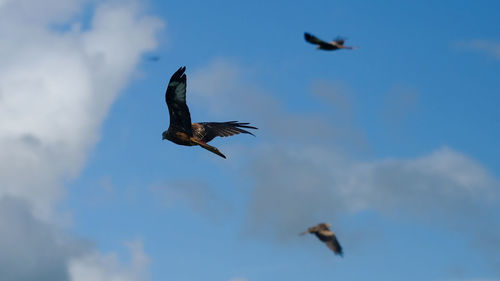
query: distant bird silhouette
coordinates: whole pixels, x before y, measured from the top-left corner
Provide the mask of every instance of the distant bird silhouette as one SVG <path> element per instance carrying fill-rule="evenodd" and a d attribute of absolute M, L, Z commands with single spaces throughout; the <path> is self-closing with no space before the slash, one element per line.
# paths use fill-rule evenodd
<path fill-rule="evenodd" d="M 314 234 L 331 249 L 334 253 L 338 255 L 343 256 L 343 252 L 342 248 L 337 239 L 335 235 L 330 229 L 331 225 L 327 223 L 321 223 L 317 225 L 309 228 L 305 231 L 299 234 L 302 235 L 309 233 Z"/>
<path fill-rule="evenodd" d="M 226 158 L 218 149 L 206 143 L 218 136 L 223 137 L 231 136 L 240 133 L 253 134 L 241 128 L 252 129 L 258 129 L 248 124 L 250 123 L 240 123 L 236 121 L 222 122 L 209 122 L 191 123 L 190 113 L 186 101 L 186 82 L 185 67 L 181 67 L 172 75 L 166 91 L 165 98 L 169 110 L 170 120 L 170 124 L 168 130 L 163 132 L 162 139 L 166 139 L 180 145 L 191 146 L 198 145 L 224 158 Z"/>
<path fill-rule="evenodd" d="M 310 43 L 313 44 L 317 45 L 317 49 L 326 50 L 350 49 L 356 49 L 356 47 L 346 46 L 344 46 L 345 38 L 338 37 L 332 41 L 328 42 L 323 41 L 312 35 L 306 32 L 307 33 L 304 33 L 305 40 Z"/>

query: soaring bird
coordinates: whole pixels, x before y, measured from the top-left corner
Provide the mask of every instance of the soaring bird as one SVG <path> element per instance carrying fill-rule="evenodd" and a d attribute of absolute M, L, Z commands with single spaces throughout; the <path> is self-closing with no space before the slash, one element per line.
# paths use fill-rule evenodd
<path fill-rule="evenodd" d="M 198 145 L 224 158 L 226 158 L 218 149 L 206 143 L 218 136 L 225 137 L 241 133 L 254 135 L 244 129 L 258 129 L 248 124 L 250 123 L 239 123 L 238 121 L 220 122 L 207 122 L 191 123 L 190 113 L 186 101 L 186 82 L 185 67 L 181 67 L 173 74 L 170 80 L 166 91 L 165 98 L 169 110 L 170 120 L 170 124 L 168 129 L 162 133 L 162 139 L 166 139 L 180 145 L 191 146 Z"/>
<path fill-rule="evenodd" d="M 342 248 L 337 239 L 335 234 L 330 230 L 331 225 L 327 223 L 321 223 L 317 225 L 309 228 L 307 228 L 309 229 L 299 234 L 302 235 L 309 233 L 314 234 L 331 249 L 334 253 L 338 255 L 343 256 L 343 252 Z"/>
<path fill-rule="evenodd" d="M 345 38 L 338 37 L 332 41 L 328 42 L 323 41 L 312 35 L 306 32 L 307 33 L 304 33 L 305 40 L 310 43 L 313 44 L 317 45 L 317 49 L 326 50 L 350 49 L 354 49 L 357 47 L 345 46 L 344 47 Z"/>

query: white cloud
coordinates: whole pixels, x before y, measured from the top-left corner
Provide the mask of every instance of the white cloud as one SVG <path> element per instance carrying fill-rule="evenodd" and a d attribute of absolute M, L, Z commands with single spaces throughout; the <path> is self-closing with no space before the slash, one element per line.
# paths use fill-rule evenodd
<path fill-rule="evenodd" d="M 0 23 L 11 23 L 15 22 L 22 29 L 30 27 L 27 25 L 32 25 L 31 27 L 38 25 L 46 26 L 47 25 L 60 22 L 68 19 L 75 15 L 82 6 L 84 4 L 94 0 L 65 0 L 67 1 L 55 0 L 38 1 L 28 0 L 0 0 Z M 38 11 L 35 13 L 32 11 Z"/>
<path fill-rule="evenodd" d="M 131 260 L 128 265 L 122 265 L 115 254 L 104 255 L 96 251 L 74 259 L 69 262 L 69 272 L 72 281 L 86 281 L 90 280 L 95 281 L 127 281 L 148 280 L 148 275 L 147 268 L 150 260 L 144 252 L 142 244 L 140 241 L 136 241 L 128 244 L 129 252 L 130 250 Z"/>
<path fill-rule="evenodd" d="M 93 248 L 90 243 L 70 236 L 52 224 L 41 221 L 33 215 L 29 203 L 25 200 L 4 196 L 0 201 L 0 271 L 2 275 L 2 281 L 29 281 L 33 280 L 74 281 L 88 280 L 99 281 L 135 281 L 148 279 L 147 268 L 149 260 L 144 252 L 140 240 L 126 244 L 130 251 L 131 260 L 127 265 L 123 265 L 115 254 L 102 254 Z"/>
<path fill-rule="evenodd" d="M 33 202 L 39 213 L 48 215 L 53 202 L 59 198 L 63 190 L 59 183 L 61 178 L 68 178 L 76 175 L 83 165 L 87 151 L 97 140 L 100 125 L 108 109 L 120 90 L 126 85 L 136 63 L 143 52 L 155 47 L 154 33 L 161 25 L 156 19 L 138 15 L 134 4 L 102 4 L 98 6 L 89 30 L 66 33 L 59 33 L 46 28 L 27 24 L 28 33 L 18 35 L 22 40 L 13 45 L 4 40 L 0 44 L 0 58 L 4 57 L 0 72 L 0 142 L 4 148 L 0 154 L 0 173 L 1 181 L 0 194 L 8 194 L 27 198 Z M 11 28 L 5 26 L 0 29 L 0 35 Z"/>
<path fill-rule="evenodd" d="M 60 219 L 61 214 L 55 213 L 54 207 L 64 194 L 64 184 L 77 175 L 85 163 L 87 153 L 98 140 L 100 127 L 111 105 L 121 90 L 127 85 L 142 54 L 156 47 L 155 34 L 163 24 L 157 19 L 142 13 L 137 1 L 101 1 L 94 6 L 87 6 L 93 10 L 88 29 L 80 29 L 84 24 L 77 20 L 82 8 L 93 1 L 79 0 L 62 1 L 58 0 L 39 1 L 35 0 L 8 0 L 0 2 L 0 60 L 0 148 L 0 191 L 1 205 L 18 218 L 2 220 L 2 229 L 12 231 L 3 233 L 23 233 L 18 229 L 30 229 L 29 236 L 11 234 L 1 242 L 23 245 L 24 251 L 3 251 L 8 266 L 1 273 L 13 280 L 35 280 L 31 276 L 52 276 L 49 280 L 81 280 L 87 268 L 89 272 L 100 272 L 111 280 L 144 280 L 141 273 L 146 265 L 144 252 L 136 247 L 132 252 L 133 260 L 131 270 L 120 267 L 118 260 L 99 254 L 87 243 L 82 243 L 78 238 L 68 238 L 55 222 Z M 73 268 L 70 276 L 66 265 L 71 258 Z M 55 28 L 55 24 L 72 26 L 68 30 Z"/>

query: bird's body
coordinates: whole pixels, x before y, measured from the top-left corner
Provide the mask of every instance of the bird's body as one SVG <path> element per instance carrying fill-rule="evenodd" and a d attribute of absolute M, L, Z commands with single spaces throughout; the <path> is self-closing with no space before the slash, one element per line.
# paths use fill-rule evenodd
<path fill-rule="evenodd" d="M 341 246 L 337 239 L 335 234 L 330 230 L 330 225 L 327 223 L 321 223 L 317 225 L 309 228 L 305 231 L 300 234 L 303 235 L 309 233 L 314 234 L 318 239 L 326 244 L 334 253 L 338 255 L 343 256 L 343 251 Z"/>
<path fill-rule="evenodd" d="M 344 46 L 345 40 L 345 39 L 339 37 L 332 41 L 328 42 L 322 40 L 308 33 L 304 33 L 305 40 L 310 43 L 313 44 L 317 45 L 317 49 L 325 50 L 329 50 L 329 51 L 333 50 L 344 49 L 355 49 L 355 47 L 348 46 Z"/>
<path fill-rule="evenodd" d="M 166 139 L 175 143 L 175 144 L 187 146 L 191 146 L 198 145 L 190 140 L 191 136 L 183 132 L 174 131 L 169 129 L 163 133 L 163 139 Z"/>
<path fill-rule="evenodd" d="M 169 110 L 170 120 L 170 124 L 168 130 L 163 132 L 162 139 L 167 139 L 179 145 L 190 146 L 198 145 L 224 158 L 226 158 L 218 149 L 206 143 L 218 136 L 224 137 L 242 133 L 254 135 L 251 133 L 241 128 L 254 129 L 258 128 L 247 125 L 250 123 L 240 123 L 236 121 L 222 122 L 207 122 L 191 123 L 190 113 L 186 103 L 186 82 L 185 67 L 181 67 L 172 75 L 166 91 L 165 98 Z"/>

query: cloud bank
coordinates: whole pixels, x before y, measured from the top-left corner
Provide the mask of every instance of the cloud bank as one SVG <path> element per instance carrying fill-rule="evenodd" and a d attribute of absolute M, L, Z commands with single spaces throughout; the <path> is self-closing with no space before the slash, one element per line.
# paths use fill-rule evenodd
<path fill-rule="evenodd" d="M 329 219 L 335 219 L 338 215 L 369 210 L 373 210 L 392 216 L 412 215 L 425 221 L 437 220 L 453 225 L 473 222 L 475 217 L 487 214 L 486 208 L 498 199 L 498 183 L 482 166 L 459 152 L 446 147 L 440 148 L 429 154 L 413 159 L 391 159 L 366 162 L 349 159 L 326 147 L 307 147 L 291 149 L 270 146 L 261 150 L 252 162 L 250 171 L 255 181 L 255 189 L 252 196 L 250 216 L 253 224 L 278 227 L 282 234 L 293 233 L 307 222 L 312 223 Z M 278 201 L 280 208 L 275 208 Z"/>
<path fill-rule="evenodd" d="M 267 132 L 262 131 L 261 145 L 253 147 L 250 160 L 240 168 L 247 179 L 253 182 L 249 202 L 247 232 L 267 234 L 272 233 L 281 239 L 294 236 L 306 227 L 322 221 L 335 221 L 341 216 L 367 211 L 373 211 L 390 218 L 411 219 L 460 231 L 472 241 L 490 237 L 489 241 L 496 241 L 500 236 L 500 219 L 494 212 L 499 199 L 500 187 L 499 181 L 478 162 L 461 152 L 446 146 L 440 147 L 423 155 L 405 159 L 391 158 L 368 160 L 352 155 L 344 142 L 338 140 L 345 134 L 338 134 L 337 128 L 345 129 L 340 132 L 352 131 L 350 141 L 363 143 L 363 135 L 353 124 L 352 102 L 342 89 L 325 82 L 313 84 L 313 94 L 304 93 L 304 98 L 315 96 L 334 104 L 333 110 L 338 113 L 336 118 L 323 118 L 318 114 L 305 115 L 286 110 L 281 102 L 265 91 L 258 88 L 255 83 L 249 83 L 241 77 L 247 75 L 245 68 L 227 60 L 217 60 L 194 72 L 190 89 L 204 105 L 215 112 L 221 109 L 237 112 L 253 113 L 251 122 L 260 128 L 264 127 Z M 416 94 L 412 94 L 401 103 L 409 106 L 416 103 Z M 499 247 L 492 247 L 488 242 L 490 252 L 496 251 Z M 498 260 L 498 254 L 492 254 Z M 337 125 L 335 120 L 342 120 Z"/>
<path fill-rule="evenodd" d="M 67 1 L 5 0 L 0 2 L 0 60 L 0 147 L 0 190 L 1 228 L 0 246 L 1 250 L 0 274 L 5 281 L 16 280 L 144 280 L 145 256 L 140 246 L 133 246 L 131 251 L 132 261 L 129 268 L 122 268 L 117 259 L 100 253 L 90 244 L 67 234 L 55 223 L 61 219 L 54 206 L 64 195 L 66 182 L 77 176 L 85 163 L 87 153 L 98 140 L 100 127 L 111 105 L 131 77 L 141 54 L 156 47 L 155 33 L 163 26 L 159 19 L 143 14 L 140 7 L 136 1 L 101 1 L 95 5 L 90 1 L 71 0 Z M 91 16 L 89 23 L 82 19 L 81 10 L 90 6 Z"/>

